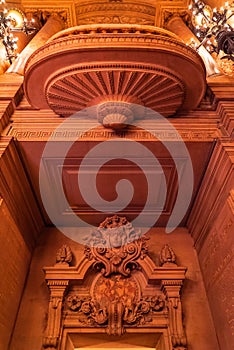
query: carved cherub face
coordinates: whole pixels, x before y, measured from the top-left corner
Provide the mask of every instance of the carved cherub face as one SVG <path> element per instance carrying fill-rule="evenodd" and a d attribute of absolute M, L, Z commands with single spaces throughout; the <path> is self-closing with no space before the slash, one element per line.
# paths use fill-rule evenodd
<path fill-rule="evenodd" d="M 110 247 L 114 248 L 118 248 L 125 244 L 126 240 L 126 235 L 125 231 L 123 227 L 115 227 L 117 228 L 112 228 L 108 230 L 109 235 L 109 239 Z"/>

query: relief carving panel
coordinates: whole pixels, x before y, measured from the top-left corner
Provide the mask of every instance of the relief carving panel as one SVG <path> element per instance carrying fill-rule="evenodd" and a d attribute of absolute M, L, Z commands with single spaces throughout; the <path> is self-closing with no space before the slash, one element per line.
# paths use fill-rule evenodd
<path fill-rule="evenodd" d="M 164 345 L 166 350 L 187 350 L 187 343 L 182 322 L 182 309 L 180 293 L 184 278 L 186 268 L 177 266 L 175 253 L 167 243 L 162 248 L 160 254 L 160 266 L 156 267 L 148 255 L 147 239 L 138 231 L 134 229 L 132 225 L 126 218 L 115 215 L 105 219 L 91 235 L 90 239 L 86 241 L 83 260 L 75 267 L 69 265 L 72 261 L 71 249 L 66 245 L 62 246 L 57 253 L 56 264 L 52 267 L 45 268 L 47 283 L 51 294 L 49 308 L 48 322 L 43 344 L 44 348 L 57 349 L 62 349 L 60 340 L 64 330 L 75 329 L 80 332 L 98 333 L 100 328 L 108 335 L 117 336 L 128 333 L 129 329 L 135 329 L 142 328 L 144 333 L 153 328 L 156 332 L 164 333 Z"/>

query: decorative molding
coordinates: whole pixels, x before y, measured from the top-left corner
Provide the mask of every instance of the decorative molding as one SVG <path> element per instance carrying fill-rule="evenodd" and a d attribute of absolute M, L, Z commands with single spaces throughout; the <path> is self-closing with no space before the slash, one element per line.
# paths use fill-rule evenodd
<path fill-rule="evenodd" d="M 162 281 L 162 289 L 166 297 L 166 301 L 169 313 L 169 322 L 171 341 L 174 349 L 183 350 L 187 350 L 187 342 L 183 327 L 182 318 L 182 307 L 181 303 L 180 294 L 182 283 L 182 281 L 175 280 L 177 281 L 171 281 Z"/>
<path fill-rule="evenodd" d="M 44 6 L 46 7 L 41 6 L 38 8 L 34 6 L 30 7 L 31 6 L 27 6 L 24 10 L 24 14 L 32 16 L 38 20 L 38 22 L 44 24 L 50 16 L 55 17 L 57 16 L 62 19 L 66 28 L 68 28 L 75 24 L 73 22 L 72 24 L 72 20 L 71 9 L 68 7 L 57 7 L 53 6 L 49 7 L 50 6 Z"/>
<path fill-rule="evenodd" d="M 91 237 L 88 242 L 88 246 L 85 247 L 85 255 L 88 260 L 94 260 L 93 267 L 102 273 L 106 277 L 107 277 L 114 273 L 120 274 L 126 277 L 130 275 L 132 270 L 139 267 L 137 261 L 139 258 L 144 259 L 148 250 L 146 243 L 147 237 L 140 237 L 141 233 L 136 231 L 126 219 L 115 215 L 115 216 L 108 218 L 101 224 L 97 230 L 93 232 Z"/>
<path fill-rule="evenodd" d="M 49 42 L 30 56 L 25 71 L 25 92 L 30 103 L 35 107 L 44 109 L 49 107 L 59 115 L 69 116 L 87 107 L 92 106 L 111 100 L 115 100 L 141 104 L 166 116 L 170 116 L 182 111 L 195 108 L 200 102 L 205 92 L 205 72 L 203 63 L 198 55 L 190 48 L 181 42 L 178 38 L 168 31 L 148 26 L 128 25 L 104 25 L 80 26 L 63 31 L 51 38 Z M 117 59 L 116 50 L 121 51 L 127 47 L 128 54 L 122 62 Z M 65 66 L 61 54 L 65 50 L 70 66 Z M 178 66 L 183 66 L 192 73 L 183 75 L 181 70 L 178 74 Z M 86 54 L 88 48 L 89 57 L 93 64 L 86 64 Z M 170 65 L 165 66 L 164 61 L 170 59 Z M 34 87 L 35 81 L 40 82 L 36 90 Z M 138 50 L 139 55 L 135 56 L 135 49 Z M 56 69 L 52 62 L 56 59 Z M 43 90 L 43 94 L 36 93 Z M 79 64 L 76 62 L 79 55 Z M 36 77 L 40 74 L 40 80 Z M 199 91 L 197 85 L 201 86 Z M 96 51 L 97 46 L 100 50 Z"/>
<path fill-rule="evenodd" d="M 85 133 L 80 130 L 68 129 L 61 132 L 54 131 L 55 127 L 41 127 L 41 128 L 33 126 L 27 129 L 27 128 L 18 127 L 13 125 L 8 131 L 8 135 L 14 137 L 18 140 L 36 140 L 47 141 L 50 137 L 52 141 L 53 140 L 77 140 L 75 139 L 84 140 L 98 140 L 109 139 L 113 138 L 116 139 L 116 131 L 104 129 L 100 130 L 90 130 Z M 125 138 L 141 140 L 154 140 L 156 143 L 158 138 L 163 141 L 174 141 L 178 140 L 178 133 L 184 141 L 190 141 L 197 142 L 206 141 L 211 142 L 216 140 L 220 135 L 219 131 L 215 128 L 210 130 L 202 129 L 193 130 L 189 129 L 177 129 L 177 132 L 173 133 L 166 130 L 155 130 L 152 128 L 149 132 L 145 130 L 134 129 L 121 130 L 118 134 L 118 138 Z"/>
<path fill-rule="evenodd" d="M 191 22 L 190 21 L 190 16 L 191 18 L 189 11 L 187 10 L 175 8 L 167 8 L 169 9 L 164 9 L 162 13 L 163 14 L 161 19 L 162 27 L 168 28 L 167 27 L 167 26 L 171 19 L 175 18 L 173 17 L 178 17 L 182 18 L 185 23 Z"/>
<path fill-rule="evenodd" d="M 133 331 L 142 328 L 141 332 L 147 332 L 153 329 L 163 331 L 170 343 L 165 349 L 186 349 L 186 341 L 182 324 L 182 312 L 180 296 L 180 292 L 185 276 L 185 268 L 179 267 L 174 263 L 168 264 L 168 256 L 163 258 L 164 265 L 158 268 L 148 256 L 146 247 L 139 238 L 131 224 L 125 218 L 116 215 L 107 218 L 101 223 L 97 231 L 93 232 L 90 250 L 84 249 L 84 259 L 75 267 L 63 266 L 63 264 L 57 264 L 52 267 L 44 268 L 47 282 L 51 295 L 49 306 L 49 314 L 46 335 L 44 339 L 44 347 L 58 348 L 60 336 L 66 328 L 72 327 L 83 333 L 88 329 L 92 332 L 98 333 L 100 328 L 110 335 L 120 336 L 129 328 Z M 120 240 L 113 240 L 113 246 L 107 248 L 103 246 L 110 237 L 119 234 Z M 95 267 L 99 263 L 103 268 L 102 273 L 96 271 Z M 116 258 L 111 262 L 111 255 L 107 253 L 116 252 Z M 142 286 L 142 278 L 146 280 L 146 285 Z M 131 243 L 126 242 L 127 237 L 132 239 Z M 61 277 L 61 285 L 57 276 Z M 134 273 L 130 273 L 135 266 Z M 124 251 L 127 256 L 121 255 Z M 134 246 L 134 250 L 129 248 Z M 174 257 L 169 259 L 174 261 Z"/>
<path fill-rule="evenodd" d="M 78 22 L 80 25 L 89 24 L 106 23 L 113 24 L 117 23 L 124 24 L 130 24 L 149 25 L 154 25 L 154 18 L 143 18 L 135 16 L 124 14 L 122 16 L 120 15 L 116 15 L 112 16 L 110 15 L 98 16 L 98 15 L 91 17 L 78 18 Z"/>
<path fill-rule="evenodd" d="M 230 192 L 228 199 L 229 200 L 227 200 L 231 210 L 231 211 L 234 216 L 234 190 L 233 188 Z"/>
<path fill-rule="evenodd" d="M 57 349 L 58 342 L 61 330 L 61 320 L 62 314 L 63 298 L 69 282 L 62 281 L 62 283 L 59 281 L 51 281 L 47 284 L 50 290 L 50 296 L 47 326 L 43 340 L 43 347 L 51 349 Z"/>
<path fill-rule="evenodd" d="M 101 11 L 105 13 L 107 13 L 107 11 L 112 11 L 116 13 L 119 11 L 127 12 L 127 11 L 131 12 L 135 12 L 152 16 L 155 16 L 155 7 L 151 6 L 151 5 L 132 3 L 111 2 L 107 2 L 105 3 L 97 3 L 89 4 L 91 3 L 86 4 L 76 5 L 76 12 L 79 19 L 80 14 L 81 15 L 89 13 L 94 12 L 96 13 Z"/>

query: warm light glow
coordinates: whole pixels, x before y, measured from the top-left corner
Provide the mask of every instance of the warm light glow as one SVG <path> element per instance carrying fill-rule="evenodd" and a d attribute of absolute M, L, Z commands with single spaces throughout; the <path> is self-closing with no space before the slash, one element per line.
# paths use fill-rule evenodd
<path fill-rule="evenodd" d="M 11 64 L 16 57 L 17 57 L 16 52 L 17 47 L 18 49 L 17 42 L 18 38 L 15 38 L 11 32 L 24 32 L 26 35 L 31 34 L 37 30 L 30 22 L 29 26 L 26 22 L 24 14 L 19 9 L 15 8 L 5 9 L 7 8 L 0 8 L 0 39 L 2 44 L 5 48 L 5 58 Z M 0 0 L 0 5 L 4 5 L 4 0 Z"/>
<path fill-rule="evenodd" d="M 10 19 L 11 21 L 11 25 L 15 28 L 22 28 L 22 27 L 24 23 L 24 17 L 21 11 L 17 9 L 13 8 L 7 11 L 6 17 Z"/>
<path fill-rule="evenodd" d="M 233 9 L 234 5 L 231 5 L 227 2 L 219 9 L 214 8 L 213 10 L 208 6 L 201 0 L 193 0 L 190 7 L 192 11 L 192 22 L 195 28 L 194 32 L 200 42 L 196 49 L 197 50 L 202 46 L 211 53 L 215 53 L 218 57 L 217 61 L 221 68 L 224 73 L 231 75 L 233 70 L 234 64 L 234 13 Z M 228 67 L 225 70 L 225 64 Z"/>

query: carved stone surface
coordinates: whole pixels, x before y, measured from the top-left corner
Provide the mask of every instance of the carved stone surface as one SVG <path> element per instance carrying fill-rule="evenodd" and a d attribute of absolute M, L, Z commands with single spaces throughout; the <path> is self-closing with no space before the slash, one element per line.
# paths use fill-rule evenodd
<path fill-rule="evenodd" d="M 97 114 L 98 121 L 103 124 L 103 126 L 112 128 L 113 129 L 117 129 L 117 130 L 125 128 L 128 124 L 131 124 L 134 118 L 134 112 L 133 112 L 131 104 L 125 102 L 115 101 L 111 101 L 99 105 L 98 107 Z"/>
<path fill-rule="evenodd" d="M 176 264 L 176 257 L 174 252 L 172 248 L 167 244 L 161 249 L 160 256 L 160 262 L 162 266 L 173 264 Z"/>
<path fill-rule="evenodd" d="M 93 266 L 100 271 L 106 277 L 110 276 L 113 273 L 118 273 L 124 276 L 130 275 L 131 271 L 139 266 L 137 262 L 138 258 L 144 259 L 148 249 L 146 243 L 147 237 L 140 237 L 140 232 L 135 231 L 131 224 L 124 217 L 114 216 L 106 219 L 92 235 L 92 236 L 87 243 L 90 245 L 85 247 L 85 254 L 88 260 L 94 259 L 94 263 Z"/>
<path fill-rule="evenodd" d="M 76 12 L 77 22 L 79 25 L 84 24 L 110 23 L 126 23 L 131 24 L 135 23 L 140 24 L 154 25 L 155 15 L 155 7 L 145 4 L 138 4 L 133 2 L 125 3 L 121 1 L 111 1 L 107 2 L 78 4 L 76 6 Z"/>
<path fill-rule="evenodd" d="M 71 248 L 67 245 L 65 244 L 59 249 L 56 255 L 56 264 L 61 264 L 70 265 L 70 264 L 72 260 L 72 253 Z"/>
<path fill-rule="evenodd" d="M 107 278 L 100 276 L 95 283 L 92 297 L 84 298 L 72 293 L 66 299 L 66 307 L 72 312 L 76 313 L 78 321 L 84 325 L 95 326 L 93 325 L 106 326 L 107 328 L 107 333 L 111 335 L 121 335 L 125 331 L 124 327 L 129 325 L 133 326 L 142 325 L 148 322 L 152 322 L 153 314 L 164 310 L 165 304 L 164 296 L 160 294 L 148 297 L 141 297 L 139 288 L 135 280 L 130 277 L 126 278 L 118 274 L 115 274 Z"/>
<path fill-rule="evenodd" d="M 57 349 L 59 337 L 61 332 L 61 323 L 62 311 L 63 301 L 64 295 L 68 285 L 68 281 L 51 280 L 53 281 L 48 281 L 48 286 L 50 290 L 50 296 L 47 326 L 43 340 L 43 347 L 51 349 Z"/>
<path fill-rule="evenodd" d="M 169 246 L 165 245 L 161 254 L 162 267 L 156 267 L 147 254 L 146 238 L 140 237 L 131 224 L 126 218 L 115 215 L 105 219 L 93 233 L 89 246 L 85 248 L 83 260 L 75 268 L 58 264 L 51 268 L 45 268 L 47 283 L 51 293 L 50 297 L 48 321 L 43 346 L 53 349 L 59 348 L 59 338 L 63 329 L 73 328 L 93 329 L 96 333 L 100 327 L 107 335 L 118 336 L 124 334 L 128 327 L 137 331 L 139 327 L 143 329 L 153 329 L 163 331 L 170 344 L 164 349 L 169 350 L 173 349 L 186 350 L 186 339 L 183 328 L 182 319 L 182 310 L 180 294 L 186 269 L 175 264 L 175 254 Z M 86 278 L 88 272 L 93 275 Z M 68 284 L 68 293 L 65 295 Z M 102 272 L 96 272 L 95 268 Z M 109 242 L 108 248 L 105 243 Z M 61 280 L 57 279 L 60 274 Z M 67 254 L 62 253 L 63 257 Z"/>
<path fill-rule="evenodd" d="M 140 104 L 155 110 L 165 116 L 172 116 L 178 111 L 185 111 L 195 108 L 201 100 L 205 91 L 205 72 L 203 63 L 197 53 L 186 45 L 170 32 L 156 27 L 126 24 L 101 24 L 75 27 L 61 32 L 55 36 L 29 58 L 25 73 L 25 92 L 30 103 L 37 108 L 50 108 L 59 115 L 69 116 L 89 106 L 94 106 L 111 100 L 115 100 Z M 89 118 L 96 119 L 95 112 Z M 37 80 L 37 90 L 33 87 Z M 66 52 L 66 60 L 64 60 L 64 52 Z M 182 75 L 185 71 L 190 73 Z M 120 54 L 125 50 L 125 55 Z M 87 63 L 87 51 L 89 59 Z"/>
<path fill-rule="evenodd" d="M 232 189 L 226 199 L 226 201 L 216 218 L 213 224 L 212 230 L 207 232 L 207 236 L 201 249 L 199 255 L 200 262 L 204 278 L 207 294 L 209 300 L 217 331 L 218 338 L 220 343 L 222 342 L 224 348 L 228 348 L 233 340 L 234 321 L 233 299 L 234 277 L 233 278 L 234 260 L 234 240 L 233 236 L 234 228 L 234 220 L 233 216 L 234 210 L 233 190 Z"/>
<path fill-rule="evenodd" d="M 108 318 L 108 314 L 106 306 L 102 307 L 97 303 L 95 302 L 90 298 L 84 299 L 80 299 L 79 296 L 75 295 L 71 295 L 66 299 L 66 303 L 69 309 L 74 312 L 78 312 L 78 320 L 84 324 L 93 325 L 97 324 L 98 325 L 103 325 L 107 323 Z"/>
<path fill-rule="evenodd" d="M 49 17 L 54 17 L 58 16 L 63 20 L 65 27 L 69 27 L 72 25 L 71 20 L 71 16 L 70 9 L 67 7 L 59 7 L 55 8 L 55 7 L 44 6 L 40 6 L 40 8 L 37 8 L 34 6 L 31 7 L 27 6 L 24 11 L 25 14 L 27 18 L 27 16 L 31 16 L 36 19 L 36 21 L 43 24 L 47 21 Z"/>

